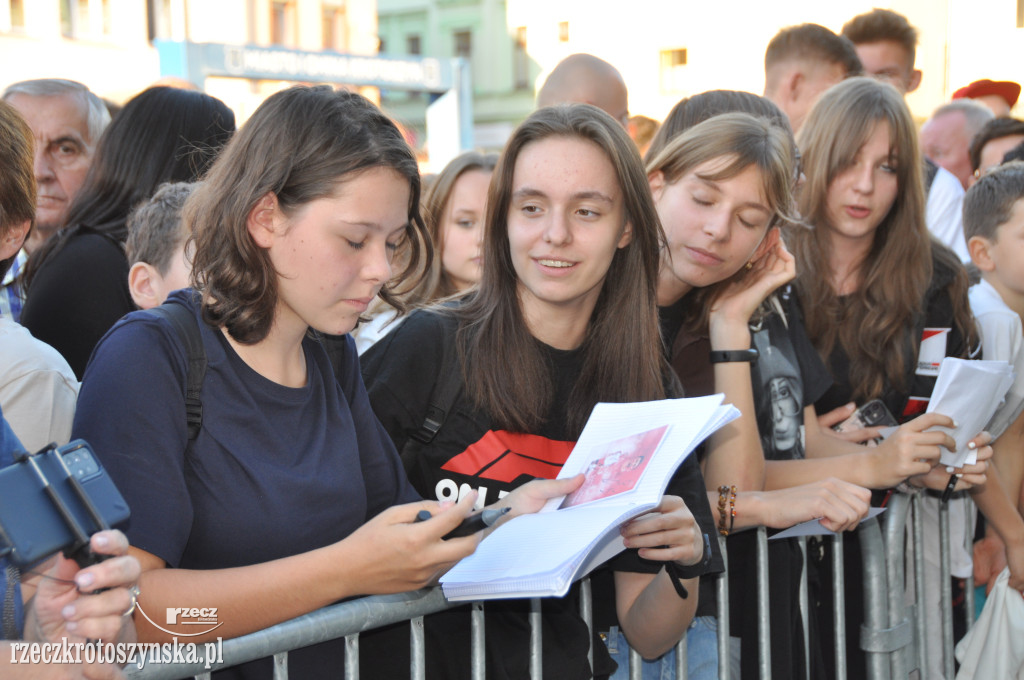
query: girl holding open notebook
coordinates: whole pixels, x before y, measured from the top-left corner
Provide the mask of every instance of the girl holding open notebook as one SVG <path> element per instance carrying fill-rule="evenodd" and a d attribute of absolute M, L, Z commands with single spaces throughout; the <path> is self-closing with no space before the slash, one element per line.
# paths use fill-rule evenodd
<path fill-rule="evenodd" d="M 482 506 L 531 478 L 556 476 L 594 405 L 601 401 L 642 401 L 665 398 L 672 382 L 659 337 L 655 292 L 662 232 L 639 156 L 620 124 L 593 106 L 579 105 L 538 110 L 514 132 L 495 172 L 489 192 L 484 257 L 487 263 L 480 285 L 453 306 L 419 311 L 363 356 L 364 375 L 374 410 L 400 450 L 421 426 L 444 374 L 444 344 L 454 343 L 460 391 L 435 437 L 403 460 L 412 482 L 425 497 L 452 501 L 475 491 Z M 595 576 L 595 630 L 613 607 L 629 640 L 644 656 L 659 656 L 681 638 L 695 611 L 697 577 L 719 563 L 707 539 L 715 531 L 700 473 L 692 457 L 682 464 L 655 514 L 623 527 L 627 550 L 601 568 L 606 578 Z M 543 677 L 590 678 L 588 651 L 593 643 L 595 676 L 605 676 L 613 669 L 604 645 L 594 639 L 579 614 L 578 591 L 574 588 L 566 598 L 543 601 Z M 487 603 L 487 678 L 529 677 L 529 603 L 520 599 Z M 427 618 L 427 677 L 469 677 L 469 612 L 460 608 Z M 372 669 L 391 678 L 409 668 L 398 652 L 392 669 Z M 395 642 L 394 650 L 401 653 L 409 645 Z"/>

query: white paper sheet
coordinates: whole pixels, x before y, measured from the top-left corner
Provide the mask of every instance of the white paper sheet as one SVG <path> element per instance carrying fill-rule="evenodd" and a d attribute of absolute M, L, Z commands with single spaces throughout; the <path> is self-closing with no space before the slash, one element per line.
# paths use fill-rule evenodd
<path fill-rule="evenodd" d="M 956 453 L 942 448 L 941 464 L 957 468 L 976 462 L 976 452 L 967 448 L 968 442 L 983 430 L 1002 402 L 1014 379 L 1014 373 L 1007 361 L 969 360 L 947 357 L 941 363 L 937 379 L 926 412 L 934 412 L 949 416 L 957 423 L 955 428 L 936 428 L 951 435 L 956 442 Z"/>
<path fill-rule="evenodd" d="M 769 540 L 773 540 L 804 536 L 827 535 L 836 535 L 836 533 L 825 528 L 821 523 L 821 518 L 809 520 L 796 525 L 778 533 L 770 537 Z M 883 508 L 878 508 L 870 507 L 867 517 L 860 521 L 862 523 L 877 516 L 886 510 Z"/>

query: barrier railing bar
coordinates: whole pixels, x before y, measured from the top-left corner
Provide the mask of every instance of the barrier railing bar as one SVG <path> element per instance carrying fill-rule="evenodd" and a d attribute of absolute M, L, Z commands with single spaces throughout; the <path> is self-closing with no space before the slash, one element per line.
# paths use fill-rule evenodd
<path fill-rule="evenodd" d="M 471 610 L 471 680 L 485 680 L 486 669 L 485 632 L 484 602 L 473 602 Z"/>
<path fill-rule="evenodd" d="M 759 674 L 760 680 L 771 680 L 771 641 L 770 618 L 770 595 L 768 585 L 768 569 L 767 536 L 766 527 L 758 527 L 756 538 L 757 599 L 758 631 L 758 654 Z"/>
<path fill-rule="evenodd" d="M 541 602 L 540 598 L 531 598 L 529 618 L 530 624 L 530 655 L 529 664 L 531 680 L 542 680 L 543 676 L 543 672 L 542 655 L 543 651 L 542 644 L 542 631 Z"/>
<path fill-rule="evenodd" d="M 972 627 L 974 623 L 975 601 L 975 590 L 973 574 L 965 580 L 965 612 L 966 630 L 969 631 Z"/>
<path fill-rule="evenodd" d="M 222 642 L 224 663 L 213 664 L 213 669 L 207 668 L 205 663 L 165 664 L 147 665 L 143 671 L 133 668 L 125 669 L 129 678 L 145 678 L 149 680 L 168 680 L 236 665 L 256 659 L 338 638 L 456 606 L 462 603 L 447 603 L 439 587 L 396 594 L 370 596 L 335 604 L 260 631 Z"/>
<path fill-rule="evenodd" d="M 916 639 L 917 667 L 922 674 L 926 670 L 927 664 L 926 622 L 924 573 L 925 569 L 924 556 L 924 533 L 923 502 L 920 494 L 915 494 L 912 499 L 913 517 L 913 556 L 916 609 L 914 615 Z"/>
<path fill-rule="evenodd" d="M 810 663 L 811 665 L 809 621 L 809 606 L 808 559 L 807 540 L 806 536 L 797 538 L 802 557 L 801 576 L 798 597 L 799 608 L 802 624 L 805 655 L 805 678 L 811 678 Z"/>
<path fill-rule="evenodd" d="M 910 504 L 908 495 L 896 493 L 890 497 L 884 519 L 884 541 L 886 570 L 887 618 L 887 627 L 891 630 L 905 627 L 909 629 L 911 623 L 907 616 L 907 609 L 904 598 L 905 580 L 905 543 L 906 527 Z M 910 651 L 909 642 L 891 650 L 890 666 L 891 678 L 906 678 L 908 671 L 908 655 Z"/>
<path fill-rule="evenodd" d="M 288 652 L 282 652 L 274 655 L 273 660 L 274 667 L 273 674 L 274 680 L 288 680 Z M 357 675 L 354 680 L 358 680 L 358 675 Z"/>
<path fill-rule="evenodd" d="M 628 658 L 628 670 L 629 680 L 642 680 L 643 672 L 643 668 L 642 664 L 643 660 L 640 654 L 630 646 Z"/>
<path fill-rule="evenodd" d="M 835 638 L 836 680 L 846 680 L 846 666 L 847 668 L 844 586 L 843 536 L 837 535 L 832 537 L 833 553 L 833 601 Z"/>
<path fill-rule="evenodd" d="M 859 634 L 868 660 L 868 677 L 874 680 L 907 678 L 915 661 L 922 673 L 926 667 L 925 606 L 922 505 L 920 495 L 894 494 L 884 519 L 884 535 L 879 520 L 863 523 L 857 532 L 864 554 L 865 622 Z M 345 680 L 359 680 L 359 632 L 406 620 L 410 623 L 411 678 L 421 680 L 425 675 L 424 616 L 462 603 L 447 603 L 439 587 L 391 595 L 365 597 L 333 605 L 264 630 L 223 642 L 223 662 L 214 665 L 214 670 L 272 656 L 274 680 L 288 680 L 288 651 L 333 639 L 345 637 Z M 953 662 L 949 514 L 947 504 L 939 505 L 939 533 L 942 624 L 942 661 L 948 680 L 953 679 Z M 759 677 L 771 678 L 770 601 L 766 529 L 757 529 L 758 622 Z M 834 536 L 832 555 L 836 672 L 836 680 L 845 680 L 847 673 L 843 554 L 843 536 Z M 727 576 L 717 576 L 719 679 L 730 680 L 729 593 Z M 209 680 L 212 674 L 201 663 L 151 664 L 144 669 L 126 668 L 128 678 L 153 680 L 194 675 L 199 680 Z M 484 680 L 486 671 L 484 603 L 475 601 L 471 608 L 471 672 L 474 680 Z M 541 680 L 543 673 L 541 599 L 532 598 L 530 614 L 530 677 Z M 804 625 L 805 671 L 810 675 L 811 652 L 809 627 L 808 550 L 806 539 L 798 541 L 804 561 L 799 592 L 800 615 Z M 593 596 L 589 579 L 581 583 L 580 613 L 591 632 L 593 628 Z M 676 646 L 675 677 L 686 678 L 687 667 L 685 635 Z M 914 576 L 915 604 L 905 603 L 907 558 L 904 548 L 909 550 Z M 630 648 L 629 679 L 642 679 L 641 656 Z M 967 581 L 967 626 L 973 625 L 973 582 Z M 718 537 L 724 561 L 728 566 L 726 540 Z M 593 648 L 589 659 L 593 668 Z"/>
<path fill-rule="evenodd" d="M 975 603 L 975 588 L 972 568 L 971 572 L 965 580 L 965 587 L 964 602 L 966 631 L 970 630 L 974 623 Z M 964 513 L 965 531 L 967 536 L 973 536 L 977 518 L 977 510 L 972 501 L 965 504 L 967 508 Z"/>
<path fill-rule="evenodd" d="M 345 676 L 346 680 L 358 680 L 359 674 L 359 633 L 345 636 L 345 647 L 346 651 L 345 664 Z"/>
<path fill-rule="evenodd" d="M 954 677 L 952 609 L 949 530 L 950 526 L 948 503 L 939 503 L 939 510 L 940 576 L 940 599 L 942 634 L 942 656 L 944 673 L 947 680 Z"/>
<path fill-rule="evenodd" d="M 890 654 L 878 649 L 877 641 L 878 633 L 888 626 L 886 569 L 881 531 L 877 520 L 861 523 L 857 531 L 857 535 L 861 548 L 863 564 L 863 588 L 864 618 L 860 632 L 860 647 L 865 650 L 865 658 L 868 677 L 872 680 L 887 680 L 890 676 Z"/>
<path fill-rule="evenodd" d="M 718 616 L 718 625 L 717 636 L 719 665 L 718 680 L 730 680 L 729 649 L 730 620 L 729 607 L 728 566 L 728 556 L 725 536 L 718 535 L 718 540 L 723 562 L 723 573 L 717 577 L 716 593 Z"/>
<path fill-rule="evenodd" d="M 410 676 L 411 680 L 425 680 L 425 656 L 424 621 L 421 615 L 410 620 Z"/>

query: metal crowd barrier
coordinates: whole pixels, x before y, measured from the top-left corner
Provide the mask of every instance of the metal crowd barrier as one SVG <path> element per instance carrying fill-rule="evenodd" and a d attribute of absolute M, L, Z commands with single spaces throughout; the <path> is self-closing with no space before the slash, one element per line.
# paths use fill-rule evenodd
<path fill-rule="evenodd" d="M 844 596 L 843 540 L 860 540 L 864 566 L 864 599 L 865 619 L 858 632 L 861 647 L 867 655 L 868 680 L 904 680 L 914 669 L 924 674 L 927 653 L 941 653 L 947 680 L 954 678 L 948 505 L 940 505 L 941 610 L 943 642 L 941 651 L 926 649 L 924 597 L 923 526 L 920 495 L 892 494 L 881 522 L 875 519 L 863 523 L 856 535 L 832 536 L 832 555 L 836 680 L 846 680 L 846 638 Z M 409 619 L 413 680 L 424 679 L 423 616 L 462 604 L 446 602 L 439 587 L 395 595 L 372 596 L 335 604 L 258 632 L 223 641 L 223 663 L 213 665 L 212 671 L 265 657 L 274 656 L 274 680 L 287 680 L 287 651 L 342 637 L 346 638 L 345 680 L 358 679 L 358 633 Z M 766 529 L 758 529 L 756 547 L 758 642 L 758 675 L 763 680 L 771 680 L 770 601 Z M 717 577 L 719 680 L 730 680 L 729 598 L 727 578 Z M 201 664 L 148 664 L 144 669 L 126 668 L 129 679 L 150 680 L 190 677 L 208 680 L 211 673 Z M 471 665 L 473 680 L 484 680 L 484 604 L 472 604 Z M 532 680 L 542 680 L 541 600 L 533 599 L 531 609 L 530 671 Z M 806 539 L 799 539 L 804 561 L 799 597 L 808 677 L 810 673 L 809 607 Z M 592 626 L 592 599 L 589 580 L 584 580 L 581 593 L 581 616 Z M 686 678 L 686 636 L 676 646 L 676 678 Z M 632 649 L 629 654 L 629 679 L 642 680 L 641 656 Z M 968 628 L 973 620 L 973 580 L 968 578 L 966 607 Z M 909 597 L 905 572 L 908 562 L 913 570 L 913 602 Z M 727 567 L 725 538 L 718 537 Z"/>

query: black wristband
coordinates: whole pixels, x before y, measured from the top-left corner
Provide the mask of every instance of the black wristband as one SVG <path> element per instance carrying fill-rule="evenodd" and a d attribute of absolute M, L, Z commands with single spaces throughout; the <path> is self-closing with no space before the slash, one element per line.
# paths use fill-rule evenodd
<path fill-rule="evenodd" d="M 756 363 L 759 356 L 758 350 L 753 348 L 742 350 L 732 350 L 720 351 L 714 350 L 710 351 L 709 358 L 711 364 L 738 362 L 743 362 Z"/>
<path fill-rule="evenodd" d="M 689 594 L 686 588 L 679 582 L 682 577 L 677 574 L 681 568 L 677 563 L 669 561 L 665 565 L 666 572 L 674 588 L 681 599 L 688 599 Z"/>
<path fill-rule="evenodd" d="M 712 558 L 710 539 L 708 534 L 704 533 L 702 537 L 703 541 L 703 557 L 700 563 L 684 567 L 673 561 L 666 562 L 665 565 L 666 572 L 675 588 L 678 595 L 683 599 L 687 599 L 689 594 L 687 590 L 679 581 L 698 577 L 704 574 L 710 565 Z"/>

